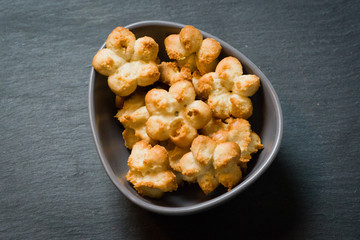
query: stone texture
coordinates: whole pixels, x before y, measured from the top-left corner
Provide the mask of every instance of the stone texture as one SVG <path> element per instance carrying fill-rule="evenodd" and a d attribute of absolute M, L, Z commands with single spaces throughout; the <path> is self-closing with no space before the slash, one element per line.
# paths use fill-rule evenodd
<path fill-rule="evenodd" d="M 360 4 L 356 1 L 218 1 L 212 4 L 205 1 L 94 1 L 24 1 L 1 1 L 0 16 L 0 97 L 1 103 L 0 124 L 0 239 L 149 239 L 185 239 L 191 230 L 194 237 L 224 239 L 249 237 L 287 239 L 360 239 L 359 147 L 360 33 Z M 191 216 L 177 217 L 162 216 L 148 212 L 132 204 L 112 185 L 99 160 L 92 138 L 88 115 L 88 84 L 92 58 L 113 28 L 139 21 L 154 19 L 173 21 L 192 25 L 221 38 L 238 49 L 259 66 L 277 90 L 284 114 L 284 132 L 282 146 L 277 158 L 265 175 L 251 187 L 230 202 L 209 211 Z"/>

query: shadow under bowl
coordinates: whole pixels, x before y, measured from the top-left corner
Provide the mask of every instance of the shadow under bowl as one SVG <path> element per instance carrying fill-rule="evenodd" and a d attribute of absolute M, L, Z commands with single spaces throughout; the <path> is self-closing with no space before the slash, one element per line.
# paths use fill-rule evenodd
<path fill-rule="evenodd" d="M 253 129 L 261 138 L 264 148 L 254 155 L 248 166 L 248 170 L 240 183 L 230 191 L 220 187 L 206 197 L 197 184 L 186 184 L 180 187 L 176 192 L 166 193 L 159 200 L 140 196 L 127 181 L 125 177 L 128 171 L 127 159 L 130 153 L 125 146 L 122 134 L 123 128 L 114 116 L 117 111 L 114 100 L 115 96 L 110 90 L 107 84 L 107 77 L 101 75 L 92 68 L 90 76 L 89 95 L 89 116 L 94 139 L 99 156 L 104 167 L 111 180 L 120 191 L 132 202 L 148 210 L 158 213 L 172 215 L 181 215 L 199 212 L 216 206 L 228 200 L 243 191 L 264 173 L 274 159 L 280 147 L 283 128 L 283 121 L 281 107 L 276 93 L 267 77 L 260 71 L 258 67 L 240 52 L 222 40 L 205 32 L 201 31 L 205 38 L 212 38 L 220 42 L 222 49 L 219 59 L 229 56 L 239 59 L 243 66 L 244 73 L 258 75 L 261 81 L 261 86 L 259 90 L 252 98 L 254 111 L 253 115 L 249 120 Z M 171 34 L 178 33 L 185 25 L 171 22 L 159 21 L 144 21 L 125 26 L 135 34 L 137 38 L 147 36 L 153 37 L 159 45 L 159 56 L 162 61 L 169 61 L 164 46 L 164 39 Z M 105 47 L 104 43 L 101 48 Z"/>

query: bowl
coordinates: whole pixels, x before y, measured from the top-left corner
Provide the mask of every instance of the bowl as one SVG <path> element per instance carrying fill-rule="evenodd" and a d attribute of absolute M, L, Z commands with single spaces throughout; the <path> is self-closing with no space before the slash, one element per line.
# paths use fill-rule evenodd
<path fill-rule="evenodd" d="M 91 128 L 98 153 L 102 163 L 108 175 L 117 188 L 131 201 L 139 206 L 156 213 L 172 215 L 182 215 L 200 212 L 226 202 L 246 189 L 265 172 L 274 159 L 280 147 L 283 128 L 283 121 L 281 107 L 276 93 L 267 77 L 260 71 L 258 67 L 239 51 L 220 39 L 208 33 L 201 31 L 204 37 L 214 38 L 221 44 L 222 50 L 219 59 L 232 55 L 241 61 L 245 73 L 259 75 L 261 82 L 261 86 L 257 93 L 251 98 L 253 103 L 254 111 L 253 115 L 249 120 L 254 131 L 261 137 L 264 148 L 255 155 L 248 165 L 248 171 L 239 184 L 230 191 L 220 187 L 208 195 L 204 195 L 200 188 L 195 184 L 187 184 L 181 187 L 176 192 L 166 193 L 159 199 L 152 199 L 139 195 L 125 178 L 128 171 L 127 161 L 130 151 L 125 147 L 122 135 L 123 128 L 119 122 L 113 117 L 117 112 L 114 101 L 115 97 L 107 85 L 107 77 L 101 75 L 92 68 L 90 76 L 89 95 L 89 112 Z M 164 46 L 164 38 L 170 34 L 177 33 L 186 25 L 163 21 L 144 21 L 125 26 L 135 34 L 137 38 L 144 36 L 151 36 L 159 45 L 159 57 L 163 60 L 168 59 Z M 104 42 L 101 48 L 106 47 Z"/>

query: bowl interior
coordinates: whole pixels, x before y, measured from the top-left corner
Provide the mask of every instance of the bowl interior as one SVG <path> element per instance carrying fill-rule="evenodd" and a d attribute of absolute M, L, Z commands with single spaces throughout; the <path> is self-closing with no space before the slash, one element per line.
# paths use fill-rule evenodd
<path fill-rule="evenodd" d="M 253 63 L 237 50 L 221 40 L 207 33 L 203 32 L 204 38 L 209 37 L 214 38 L 220 42 L 223 48 L 220 58 L 227 56 L 233 56 L 239 59 L 243 65 L 245 73 L 258 75 L 261 80 L 261 87 L 257 93 L 251 98 L 253 103 L 254 111 L 253 115 L 249 120 L 253 129 L 261 138 L 264 148 L 255 155 L 249 164 L 249 168 L 241 183 L 229 192 L 224 188 L 220 187 L 212 193 L 206 196 L 202 192 L 197 184 L 186 184 L 178 189 L 176 192 L 166 193 L 161 199 L 151 199 L 140 196 L 126 180 L 125 177 L 128 171 L 127 161 L 130 151 L 125 147 L 122 135 L 123 128 L 119 122 L 113 117 L 117 112 L 114 102 L 115 96 L 110 90 L 107 84 L 107 78 L 99 74 L 92 69 L 92 73 L 90 78 L 89 105 L 90 119 L 97 149 L 103 164 L 110 178 L 123 194 L 135 203 L 150 210 L 161 213 L 178 214 L 193 212 L 202 210 L 208 207 L 214 206 L 230 198 L 243 190 L 250 184 L 267 168 L 274 158 L 279 148 L 282 132 L 282 118 L 280 106 L 276 94 L 269 81 L 264 75 Z M 159 45 L 159 56 L 162 61 L 168 60 L 163 43 L 166 36 L 174 33 L 178 33 L 184 25 L 174 23 L 154 21 L 155 22 L 143 22 L 127 26 L 137 37 L 148 36 L 152 37 Z"/>

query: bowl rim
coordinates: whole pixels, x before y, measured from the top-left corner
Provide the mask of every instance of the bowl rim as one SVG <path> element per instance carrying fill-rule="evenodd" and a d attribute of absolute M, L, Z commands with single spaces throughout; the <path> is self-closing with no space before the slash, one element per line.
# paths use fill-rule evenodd
<path fill-rule="evenodd" d="M 109 177 L 118 190 L 123 194 L 131 201 L 137 205 L 150 211 L 167 215 L 184 215 L 199 212 L 216 206 L 234 197 L 247 188 L 262 175 L 274 160 L 280 148 L 283 132 L 283 117 L 280 102 L 274 88 L 268 79 L 257 66 L 238 50 L 219 38 L 212 35 L 199 29 L 203 35 L 217 40 L 223 48 L 227 48 L 230 52 L 234 52 L 246 60 L 246 64 L 260 73 L 260 77 L 262 84 L 265 83 L 269 89 L 269 93 L 275 104 L 276 110 L 276 117 L 279 121 L 277 123 L 277 128 L 274 147 L 263 165 L 258 168 L 247 178 L 231 190 L 205 202 L 195 204 L 191 206 L 175 207 L 170 207 L 155 205 L 137 198 L 130 193 L 128 191 L 119 181 L 106 158 L 101 146 L 98 133 L 95 124 L 94 94 L 95 72 L 94 67 L 91 68 L 88 98 L 88 106 L 90 124 L 94 141 L 96 146 L 97 151 L 103 166 Z M 124 27 L 130 30 L 141 27 L 155 26 L 174 27 L 180 29 L 187 25 L 174 22 L 158 20 L 149 20 L 132 23 Z M 99 50 L 105 47 L 106 43 L 104 43 Z"/>

